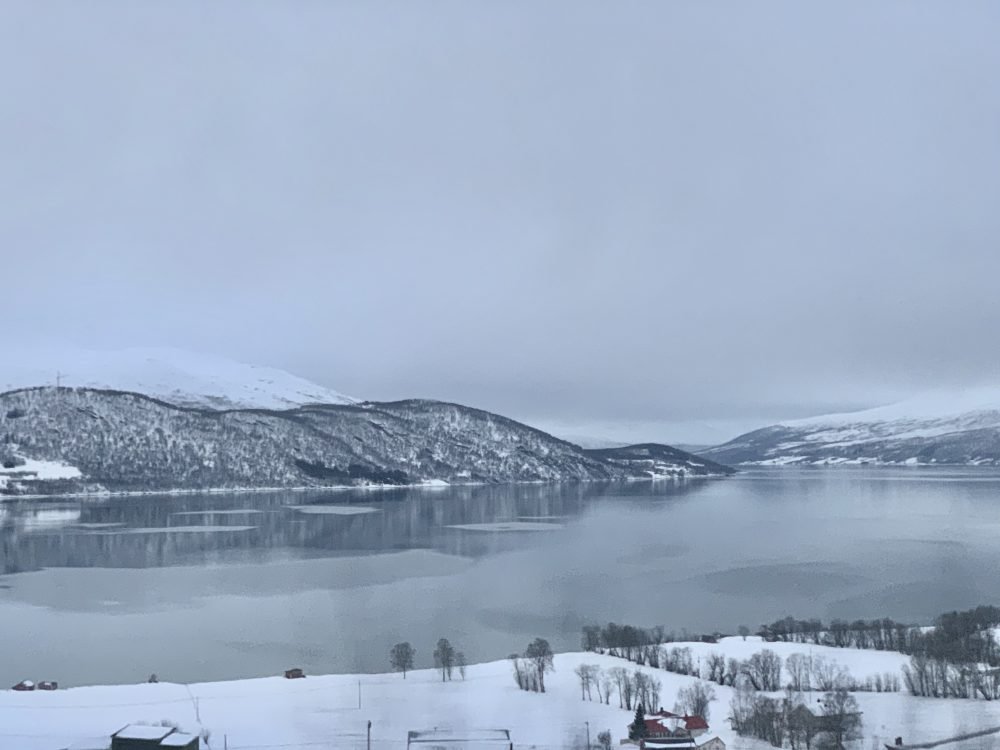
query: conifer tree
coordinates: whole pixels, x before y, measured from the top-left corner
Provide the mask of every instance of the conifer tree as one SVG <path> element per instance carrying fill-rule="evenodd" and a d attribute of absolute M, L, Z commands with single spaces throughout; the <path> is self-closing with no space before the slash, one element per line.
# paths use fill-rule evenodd
<path fill-rule="evenodd" d="M 629 725 L 629 739 L 636 740 L 640 740 L 646 737 L 645 710 L 643 705 L 640 702 L 636 707 L 634 719 L 633 723 Z"/>

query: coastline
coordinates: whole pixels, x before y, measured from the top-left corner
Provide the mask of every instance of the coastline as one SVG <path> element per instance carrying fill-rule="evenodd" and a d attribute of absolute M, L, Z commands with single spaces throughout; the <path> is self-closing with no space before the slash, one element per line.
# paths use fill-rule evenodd
<path fill-rule="evenodd" d="M 515 486 L 522 485 L 554 485 L 575 483 L 586 484 L 605 482 L 611 483 L 666 482 L 724 479 L 733 475 L 727 474 L 682 474 L 645 477 L 630 477 L 618 480 L 578 479 L 566 480 L 526 480 L 497 483 L 479 482 L 446 482 L 442 480 L 426 480 L 415 484 L 312 485 L 258 487 L 234 487 L 156 490 L 136 490 L 54 493 L 0 494 L 0 503 L 19 500 L 60 499 L 92 499 L 97 500 L 113 497 L 139 497 L 159 495 L 178 496 L 205 494 L 223 495 L 280 492 L 301 492 L 388 491 L 404 489 L 433 490 L 443 490 L 453 487 Z"/>

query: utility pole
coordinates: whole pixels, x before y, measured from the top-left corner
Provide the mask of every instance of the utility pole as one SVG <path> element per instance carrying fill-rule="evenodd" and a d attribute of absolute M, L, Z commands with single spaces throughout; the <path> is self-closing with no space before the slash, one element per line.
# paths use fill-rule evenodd
<path fill-rule="evenodd" d="M 358 684 L 358 708 L 360 711 L 362 707 L 361 688 L 361 682 L 359 679 Z"/>
<path fill-rule="evenodd" d="M 587 750 L 591 750 L 590 734 L 589 721 L 585 721 L 587 738 Z"/>
<path fill-rule="evenodd" d="M 371 720 L 368 720 L 367 725 L 367 750 L 371 750 L 371 730 L 372 724 Z"/>

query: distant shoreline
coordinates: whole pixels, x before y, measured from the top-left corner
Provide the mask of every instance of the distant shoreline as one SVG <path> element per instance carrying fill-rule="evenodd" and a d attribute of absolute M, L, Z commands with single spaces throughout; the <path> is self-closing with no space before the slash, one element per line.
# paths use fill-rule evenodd
<path fill-rule="evenodd" d="M 439 491 L 454 487 L 468 487 L 579 484 L 593 484 L 597 483 L 622 484 L 669 482 L 725 479 L 732 475 L 722 474 L 691 474 L 675 476 L 636 477 L 614 480 L 579 479 L 565 480 L 529 480 L 498 483 L 476 482 L 445 482 L 441 480 L 429 480 L 420 483 L 395 485 L 387 484 L 353 485 L 251 487 L 224 488 L 153 490 L 137 490 L 55 493 L 0 494 L 0 503 L 11 501 L 26 500 L 73 498 L 80 499 L 103 499 L 111 497 L 140 497 L 158 495 L 180 496 L 204 494 L 224 495 L 275 492 L 302 492 L 313 491 L 324 492 L 365 491 L 385 491 L 407 489 Z"/>

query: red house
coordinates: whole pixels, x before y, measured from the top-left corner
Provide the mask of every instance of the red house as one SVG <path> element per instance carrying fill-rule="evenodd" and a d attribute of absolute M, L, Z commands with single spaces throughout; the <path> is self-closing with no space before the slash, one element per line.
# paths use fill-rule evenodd
<path fill-rule="evenodd" d="M 702 716 L 693 716 L 679 715 L 662 709 L 658 712 L 644 717 L 647 740 L 654 740 L 685 737 L 696 737 L 706 732 L 710 726 Z"/>
<path fill-rule="evenodd" d="M 29 680 L 24 680 L 13 686 L 11 690 L 18 691 L 34 691 L 36 688 L 35 683 Z"/>

